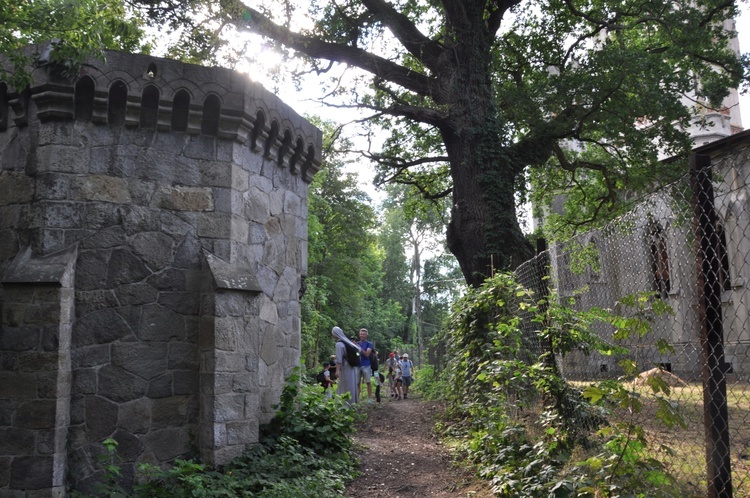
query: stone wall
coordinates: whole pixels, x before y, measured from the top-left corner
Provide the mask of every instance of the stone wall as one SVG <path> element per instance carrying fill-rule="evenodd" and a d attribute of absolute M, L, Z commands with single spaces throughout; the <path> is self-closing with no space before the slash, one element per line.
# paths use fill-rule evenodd
<path fill-rule="evenodd" d="M 49 65 L 35 68 L 30 89 L 20 93 L 0 84 L 0 417 L 0 494 L 54 496 L 64 494 L 66 486 L 86 487 L 102 475 L 97 462 L 103 438 L 116 438 L 128 476 L 139 462 L 162 463 L 190 455 L 211 463 L 224 463 L 258 440 L 258 425 L 271 419 L 286 377 L 299 362 L 300 331 L 299 293 L 307 259 L 307 196 L 309 183 L 320 165 L 321 133 L 273 95 L 237 72 L 193 66 L 145 56 L 110 52 L 106 62 L 89 61 L 75 80 L 62 79 Z"/>

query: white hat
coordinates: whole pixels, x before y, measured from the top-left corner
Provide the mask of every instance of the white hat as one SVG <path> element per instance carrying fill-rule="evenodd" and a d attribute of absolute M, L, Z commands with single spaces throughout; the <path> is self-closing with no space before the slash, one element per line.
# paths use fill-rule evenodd
<path fill-rule="evenodd" d="M 408 358 L 408 354 L 404 353 L 402 357 L 407 358 Z"/>

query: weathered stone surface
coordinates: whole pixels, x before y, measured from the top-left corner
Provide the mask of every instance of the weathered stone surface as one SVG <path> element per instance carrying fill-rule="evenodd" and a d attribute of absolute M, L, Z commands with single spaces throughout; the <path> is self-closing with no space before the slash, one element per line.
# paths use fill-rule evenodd
<path fill-rule="evenodd" d="M 26 306 L 15 306 L 11 304 L 5 304 L 3 307 L 3 321 L 4 323 L 3 334 L 0 334 L 0 349 L 7 351 L 26 351 L 36 349 L 40 344 L 42 330 L 38 327 L 22 326 L 13 325 L 16 324 L 20 325 L 27 308 Z"/>
<path fill-rule="evenodd" d="M 187 285 L 187 274 L 184 270 L 174 269 L 164 269 L 166 270 L 156 273 L 148 278 L 147 283 L 160 291 L 171 291 L 184 292 L 188 290 Z"/>
<path fill-rule="evenodd" d="M 173 395 L 172 382 L 172 372 L 160 376 L 150 381 L 146 395 L 152 399 L 157 399 L 169 397 Z"/>
<path fill-rule="evenodd" d="M 130 401 L 145 395 L 148 385 L 146 381 L 118 367 L 108 365 L 101 368 L 98 373 L 98 394 L 110 400 L 117 402 L 121 402 Z"/>
<path fill-rule="evenodd" d="M 131 331 L 128 325 L 122 317 L 112 309 L 104 309 L 102 310 L 93 312 L 79 318 L 75 325 L 73 333 L 73 343 L 74 347 L 84 346 L 94 344 L 106 344 L 131 335 Z"/>
<path fill-rule="evenodd" d="M 23 402 L 17 409 L 14 415 L 13 423 L 15 427 L 30 429 L 47 429 L 55 427 L 56 405 L 56 400 L 45 399 L 43 400 L 31 400 Z"/>
<path fill-rule="evenodd" d="M 89 149 L 82 147 L 74 147 L 63 145 L 47 145 L 38 148 L 37 152 L 36 163 L 38 173 L 48 172 L 78 173 L 82 174 L 88 172 L 89 156 L 90 156 Z"/>
<path fill-rule="evenodd" d="M 242 421 L 230 422 L 226 424 L 227 436 L 227 443 L 230 445 L 249 444 L 258 441 L 259 437 L 259 429 L 257 420 L 244 420 Z"/>
<path fill-rule="evenodd" d="M 34 490 L 52 486 L 53 464 L 53 458 L 49 456 L 20 456 L 13 459 L 11 470 L 11 478 L 10 487 L 15 489 Z"/>
<path fill-rule="evenodd" d="M 261 306 L 260 315 L 261 319 L 274 325 L 278 323 L 278 310 L 276 304 L 272 301 L 267 298 L 264 298 Z"/>
<path fill-rule="evenodd" d="M 111 356 L 112 364 L 121 368 L 146 380 L 150 380 L 162 374 L 166 371 L 167 363 L 167 353 L 168 349 L 166 343 L 154 343 L 146 344 L 135 342 L 119 342 L 111 345 Z"/>
<path fill-rule="evenodd" d="M 155 400 L 153 401 L 152 418 L 152 430 L 162 429 L 168 427 L 175 427 L 182 426 L 187 420 L 189 401 L 189 397 L 185 396 L 173 396 L 173 397 Z"/>
<path fill-rule="evenodd" d="M 200 298 L 198 294 L 194 292 L 189 293 L 161 292 L 159 294 L 158 303 L 175 312 L 182 315 L 191 315 L 198 316 L 200 309 Z"/>
<path fill-rule="evenodd" d="M 117 423 L 117 427 L 133 434 L 144 434 L 149 431 L 150 425 L 152 400 L 148 398 L 141 398 L 133 401 L 121 404 L 119 410 Z"/>
<path fill-rule="evenodd" d="M 60 363 L 61 355 L 56 352 L 58 351 L 52 352 L 29 351 L 18 354 L 20 372 L 57 372 Z"/>
<path fill-rule="evenodd" d="M 34 452 L 36 436 L 36 432 L 31 429 L 25 429 L 14 427 L 4 427 L 0 429 L 0 441 L 3 441 L 3 455 L 30 455 Z"/>
<path fill-rule="evenodd" d="M 194 395 L 198 393 L 199 387 L 199 380 L 200 374 L 196 371 L 175 371 L 173 374 L 173 391 L 174 395 Z"/>
<path fill-rule="evenodd" d="M 85 249 L 92 249 L 109 248 L 122 245 L 125 243 L 125 232 L 122 226 L 112 226 L 96 231 L 82 241 L 82 247 Z"/>
<path fill-rule="evenodd" d="M 246 203 L 244 211 L 245 218 L 249 220 L 262 222 L 267 219 L 270 212 L 270 196 L 256 187 L 251 187 L 246 194 Z"/>
<path fill-rule="evenodd" d="M 121 225 L 122 221 L 122 211 L 120 205 L 103 202 L 95 202 L 97 203 L 87 202 L 83 212 L 83 222 L 85 226 L 91 229 L 98 230 L 115 227 Z"/>
<path fill-rule="evenodd" d="M 141 232 L 153 232 L 159 230 L 160 222 L 160 214 L 159 210 L 146 208 L 141 206 L 134 205 L 130 205 L 123 208 L 124 213 L 123 222 L 127 234 L 133 234 Z"/>
<path fill-rule="evenodd" d="M 118 454 L 123 460 L 133 462 L 131 461 L 136 461 L 143 451 L 143 444 L 141 439 L 126 431 L 118 430 L 112 436 L 119 444 L 117 450 Z"/>
<path fill-rule="evenodd" d="M 190 427 L 182 427 L 180 428 L 168 428 L 156 431 L 151 431 L 145 438 L 156 457 L 160 461 L 166 462 L 178 457 L 186 455 L 190 449 Z"/>
<path fill-rule="evenodd" d="M 90 442 L 99 442 L 113 434 L 117 425 L 118 417 L 118 405 L 99 396 L 87 396 L 85 399 L 86 421 L 86 427 L 87 437 Z"/>
<path fill-rule="evenodd" d="M 151 274 L 151 273 L 142 260 L 130 251 L 126 249 L 114 249 L 111 254 L 108 266 L 107 275 L 107 288 L 114 288 L 120 285 L 135 282 L 142 280 Z"/>
<path fill-rule="evenodd" d="M 262 340 L 260 352 L 260 357 L 264 360 L 267 365 L 272 365 L 278 361 L 281 353 L 280 350 L 283 346 L 280 335 L 274 328 L 269 328 L 265 333 Z"/>
<path fill-rule="evenodd" d="M 86 347 L 75 348 L 71 354 L 71 358 L 72 368 L 75 369 L 98 366 L 108 363 L 110 359 L 110 347 L 107 343 L 102 345 L 94 345 Z"/>
<path fill-rule="evenodd" d="M 95 394 L 97 390 L 97 372 L 93 369 L 88 368 L 86 369 L 78 369 L 73 371 L 73 376 L 72 391 L 81 394 Z"/>
<path fill-rule="evenodd" d="M 117 287 L 114 291 L 116 297 L 119 304 L 126 306 L 134 306 L 152 303 L 156 303 L 158 296 L 158 292 L 151 286 L 145 283 L 136 283 L 132 284 L 127 284 Z"/>
<path fill-rule="evenodd" d="M 36 452 L 40 455 L 51 455 L 65 451 L 65 439 L 61 434 L 63 431 L 53 429 L 49 430 L 42 430 L 36 431 L 37 440 L 36 443 Z"/>
<path fill-rule="evenodd" d="M 138 233 L 130 240 L 136 254 L 149 266 L 152 271 L 156 271 L 163 268 L 173 260 L 173 254 L 174 240 L 168 235 L 159 232 Z"/>
<path fill-rule="evenodd" d="M 0 371 L 11 372 L 18 371 L 19 367 L 18 360 L 18 355 L 12 352 L 2 351 L 4 352 L 0 352 Z"/>
<path fill-rule="evenodd" d="M 6 456 L 0 456 L 0 487 L 4 488 L 8 486 L 10 482 L 10 475 L 11 469 L 12 457 Z"/>
<path fill-rule="evenodd" d="M 244 411 L 245 397 L 243 394 L 224 394 L 222 395 L 217 395 L 213 397 L 214 408 L 212 417 L 215 422 L 224 422 L 240 420 L 244 418 L 245 410 Z"/>
<path fill-rule="evenodd" d="M 70 197 L 69 188 L 71 176 L 66 174 L 50 173 L 37 175 L 36 192 L 36 198 L 48 200 L 62 200 Z"/>
<path fill-rule="evenodd" d="M 131 202 L 128 186 L 127 182 L 122 178 L 112 176 L 98 175 L 88 175 L 84 176 L 76 176 L 70 183 L 70 197 L 75 200 L 101 201 L 119 204 L 125 204 Z"/>
<path fill-rule="evenodd" d="M 214 203 L 212 189 L 208 188 L 169 186 L 165 186 L 160 188 L 157 194 L 157 202 L 160 208 L 178 211 L 212 211 L 214 208 Z"/>
<path fill-rule="evenodd" d="M 75 284 L 76 291 L 97 290 L 106 288 L 106 280 L 108 268 L 109 252 L 84 250 L 79 253 L 76 267 Z"/>
<path fill-rule="evenodd" d="M 5 205 L 30 202 L 33 199 L 35 190 L 33 178 L 30 177 L 23 173 L 8 171 L 0 171 L 0 205 Z"/>
<path fill-rule="evenodd" d="M 168 368 L 171 370 L 191 370 L 198 371 L 199 363 L 199 353 L 197 345 L 190 343 L 173 342 L 169 344 L 168 363 Z"/>
<path fill-rule="evenodd" d="M 83 228 L 83 204 L 78 202 L 54 201 L 44 201 L 43 212 L 43 223 L 45 227 L 52 228 L 60 228 L 64 229 L 79 228 Z"/>
<path fill-rule="evenodd" d="M 165 342 L 176 339 L 181 339 L 185 337 L 185 325 L 183 316 L 173 312 L 167 308 L 157 305 L 145 305 L 142 310 L 141 318 L 137 334 L 138 338 L 142 341 L 161 341 Z"/>

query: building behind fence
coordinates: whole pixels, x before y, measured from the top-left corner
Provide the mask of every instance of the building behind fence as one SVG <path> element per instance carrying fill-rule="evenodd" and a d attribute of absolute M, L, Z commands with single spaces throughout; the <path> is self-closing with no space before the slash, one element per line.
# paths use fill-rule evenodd
<path fill-rule="evenodd" d="M 645 199 L 625 215 L 602 228 L 555 245 L 516 270 L 521 282 L 539 294 L 549 292 L 542 277 L 550 273 L 552 287 L 561 301 L 574 303 L 576 309 L 606 308 L 626 315 L 629 311 L 618 302 L 622 297 L 647 292 L 670 306 L 674 313 L 655 317 L 652 332 L 641 338 L 630 338 L 622 344 L 629 349 L 629 359 L 636 361 L 642 373 L 657 367 L 666 372 L 673 387 L 671 399 L 680 405 L 688 428 L 660 429 L 653 424 L 654 414 L 646 404 L 640 420 L 648 429 L 651 442 L 668 444 L 677 453 L 660 457 L 678 480 L 685 496 L 710 496 L 750 496 L 750 385 L 750 323 L 749 319 L 750 293 L 750 206 L 748 200 L 750 177 L 750 133 L 744 132 L 696 149 L 683 178 Z M 569 382 L 592 382 L 621 375 L 620 358 L 578 351 L 557 359 L 561 372 Z M 599 323 L 596 331 L 603 341 L 614 342 L 611 329 Z M 700 174 L 708 180 L 703 184 L 713 188 L 713 204 L 700 188 Z M 656 342 L 663 338 L 672 348 L 662 352 Z M 541 352 L 538 342 L 528 345 Z"/>

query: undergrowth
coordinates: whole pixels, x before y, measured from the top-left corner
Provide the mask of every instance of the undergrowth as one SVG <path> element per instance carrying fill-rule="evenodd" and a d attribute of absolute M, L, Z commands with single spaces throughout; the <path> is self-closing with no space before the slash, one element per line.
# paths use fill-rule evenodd
<path fill-rule="evenodd" d="M 619 408 L 637 414 L 643 405 L 639 395 L 627 389 L 625 382 L 637 373 L 637 365 L 626 357 L 626 349 L 601 340 L 592 327 L 597 323 L 612 331 L 613 340 L 622 340 L 649 333 L 651 320 L 655 315 L 671 311 L 660 301 L 647 294 L 630 296 L 617 303 L 627 316 L 618 316 L 607 310 L 595 309 L 584 312 L 574 310 L 573 303 L 558 304 L 555 299 L 538 302 L 508 274 L 498 274 L 458 301 L 454 307 L 446 337 L 449 351 L 446 373 L 448 409 L 440 428 L 450 443 L 476 465 L 481 476 L 490 481 L 495 494 L 502 497 L 676 497 L 675 480 L 658 460 L 650 457 L 642 428 L 631 422 L 614 421 L 610 409 Z M 581 391 L 565 382 L 557 370 L 556 358 L 574 351 L 593 352 L 621 358 L 619 365 L 624 374 L 621 379 L 593 382 Z M 684 424 L 674 403 L 669 400 L 670 388 L 657 376 L 648 381 L 660 408 L 657 415 L 666 427 Z M 521 313 L 534 316 L 544 354 L 531 354 L 519 326 Z"/>
<path fill-rule="evenodd" d="M 301 496 L 338 497 L 343 495 L 346 482 L 356 477 L 357 462 L 353 454 L 350 435 L 361 415 L 340 396 L 324 397 L 318 385 L 302 385 L 296 372 L 286 382 L 275 417 L 270 424 L 261 428 L 261 442 L 242 455 L 223 466 L 213 467 L 191 460 L 176 460 L 173 466 L 164 469 L 148 464 L 139 464 L 134 483 L 126 489 L 118 466 L 117 441 L 110 439 L 104 441 L 106 452 L 101 459 L 105 472 L 105 481 L 99 484 L 92 495 L 74 491 L 71 495 L 78 498 L 99 497 L 240 497 L 297 498 Z"/>

